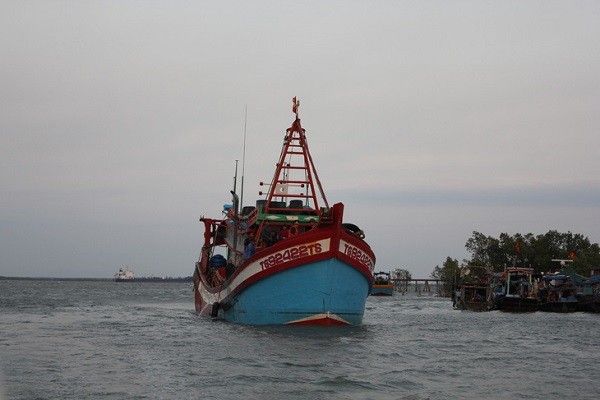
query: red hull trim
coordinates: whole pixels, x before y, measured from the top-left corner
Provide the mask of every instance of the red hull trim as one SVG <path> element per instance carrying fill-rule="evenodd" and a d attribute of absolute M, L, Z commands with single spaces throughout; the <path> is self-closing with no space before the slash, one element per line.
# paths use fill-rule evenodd
<path fill-rule="evenodd" d="M 334 314 L 327 313 L 315 315 L 311 317 L 305 318 L 287 323 L 286 325 L 305 326 L 349 326 L 350 323 L 341 318 Z"/>
<path fill-rule="evenodd" d="M 307 322 L 291 323 L 287 325 L 304 326 L 348 326 L 351 324 L 341 322 L 330 318 L 325 318 L 323 319 Z"/>

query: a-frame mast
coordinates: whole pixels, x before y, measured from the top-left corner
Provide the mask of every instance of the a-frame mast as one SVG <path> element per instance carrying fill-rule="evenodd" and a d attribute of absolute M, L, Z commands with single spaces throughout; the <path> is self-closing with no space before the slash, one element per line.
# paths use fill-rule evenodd
<path fill-rule="evenodd" d="M 282 150 L 267 198 L 265 213 L 281 211 L 281 203 L 274 200 L 279 199 L 285 201 L 297 199 L 302 200 L 302 208 L 303 212 L 320 216 L 319 197 L 323 200 L 325 207 L 329 207 L 326 197 L 316 171 L 308 146 L 305 134 L 305 129 L 302 128 L 300 119 L 298 115 L 299 102 L 294 96 L 292 109 L 296 117 L 291 127 L 287 129 Z M 292 209 L 297 207 L 287 206 Z"/>

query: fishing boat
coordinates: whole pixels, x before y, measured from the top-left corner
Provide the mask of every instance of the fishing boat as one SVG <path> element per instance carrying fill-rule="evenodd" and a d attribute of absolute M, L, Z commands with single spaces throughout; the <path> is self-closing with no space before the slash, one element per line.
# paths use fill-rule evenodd
<path fill-rule="evenodd" d="M 393 294 L 394 287 L 391 281 L 389 272 L 378 272 L 374 274 L 374 283 L 371 292 L 371 296 L 392 296 Z"/>
<path fill-rule="evenodd" d="M 587 301 L 591 299 L 585 295 L 586 291 L 585 285 L 583 285 L 585 278 L 577 273 L 571 266 L 575 259 L 570 258 L 568 259 L 552 259 L 552 261 L 559 264 L 560 270 L 548 275 L 541 277 L 539 281 L 538 295 L 540 303 L 540 310 L 544 311 L 565 313 L 585 310 L 587 307 Z"/>
<path fill-rule="evenodd" d="M 534 296 L 533 289 L 533 269 L 522 267 L 506 267 L 501 277 L 495 285 L 494 288 L 493 300 L 494 308 L 505 311 L 529 312 L 538 310 L 538 299 Z"/>
<path fill-rule="evenodd" d="M 596 274 L 587 279 L 582 282 L 583 291 L 578 297 L 579 309 L 577 310 L 589 312 L 600 313 L 600 274 Z"/>
<path fill-rule="evenodd" d="M 362 323 L 367 298 L 373 286 L 373 270 L 376 258 L 366 241 L 364 231 L 353 224 L 344 222 L 344 203 L 329 205 L 310 154 L 306 134 L 298 114 L 299 103 L 294 97 L 292 110 L 296 117 L 283 136 L 283 146 L 268 190 L 252 205 L 243 207 L 243 175 L 241 192 L 237 193 L 237 172 L 232 192 L 232 204 L 224 205 L 221 218 L 199 218 L 204 225 L 204 238 L 200 256 L 194 271 L 195 308 L 201 314 L 228 321 L 247 324 L 344 325 L 357 325 Z"/>
<path fill-rule="evenodd" d="M 493 308 L 491 284 L 492 270 L 490 266 L 490 268 L 479 266 L 462 267 L 460 275 L 455 285 L 455 291 L 453 294 L 453 306 L 457 309 L 461 310 L 482 311 L 488 311 Z"/>
<path fill-rule="evenodd" d="M 567 275 L 558 274 L 556 275 L 550 275 L 542 277 L 540 281 L 539 296 L 539 308 L 542 311 L 557 312 L 567 313 L 565 312 L 575 312 L 578 308 L 577 291 L 572 281 L 571 277 Z"/>

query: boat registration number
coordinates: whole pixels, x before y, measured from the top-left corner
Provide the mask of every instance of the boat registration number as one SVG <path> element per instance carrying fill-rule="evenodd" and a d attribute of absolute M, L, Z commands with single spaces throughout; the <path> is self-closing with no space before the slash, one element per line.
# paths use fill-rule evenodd
<path fill-rule="evenodd" d="M 344 241 L 340 241 L 340 251 L 349 257 L 357 261 L 366 267 L 372 272 L 374 267 L 374 261 L 366 253 L 362 251 L 358 248 Z"/>
<path fill-rule="evenodd" d="M 260 261 L 260 264 L 263 270 L 282 264 L 286 262 L 309 256 L 318 254 L 324 251 L 323 245 L 319 242 L 316 242 L 289 248 L 273 254 Z"/>

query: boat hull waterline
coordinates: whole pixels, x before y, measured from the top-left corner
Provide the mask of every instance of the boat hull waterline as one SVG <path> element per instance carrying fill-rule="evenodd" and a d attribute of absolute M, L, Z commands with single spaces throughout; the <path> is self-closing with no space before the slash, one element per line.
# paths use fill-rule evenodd
<path fill-rule="evenodd" d="M 374 285 L 371 291 L 371 296 L 381 296 L 379 297 L 393 296 L 394 286 L 392 285 L 376 285 L 378 284 Z"/>

